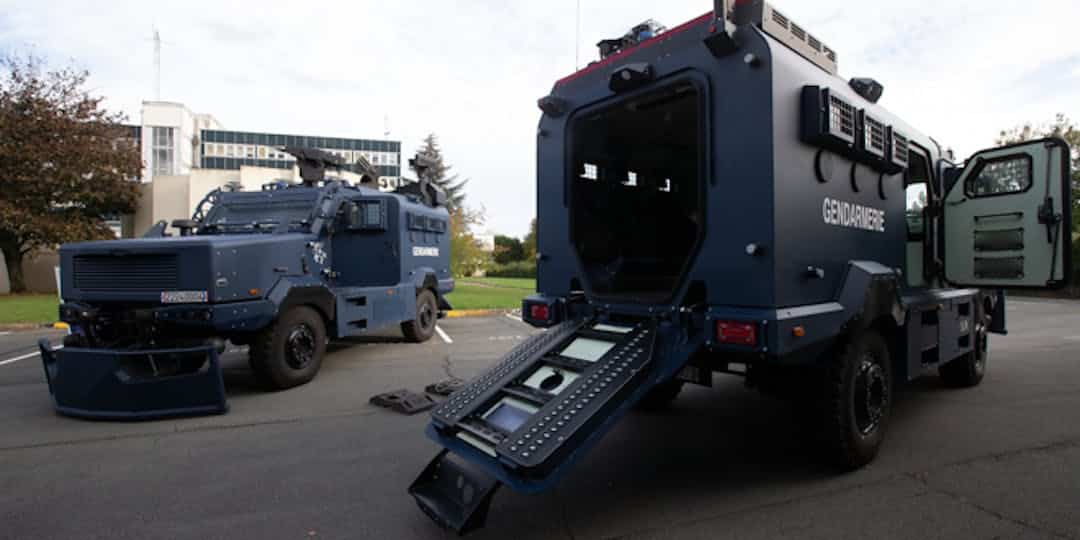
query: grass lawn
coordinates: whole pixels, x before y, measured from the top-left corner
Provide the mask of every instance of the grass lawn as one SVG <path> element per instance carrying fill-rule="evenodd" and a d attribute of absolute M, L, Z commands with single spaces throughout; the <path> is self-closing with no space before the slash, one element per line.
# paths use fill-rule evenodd
<path fill-rule="evenodd" d="M 447 298 L 451 305 L 457 310 L 478 309 L 509 309 L 520 308 L 522 299 L 535 291 L 535 280 L 531 279 L 503 278 L 457 278 L 455 290 Z"/>
<path fill-rule="evenodd" d="M 57 321 L 58 300 L 56 294 L 29 294 L 27 295 L 10 295 L 0 296 L 0 324 L 27 324 L 50 323 Z"/>

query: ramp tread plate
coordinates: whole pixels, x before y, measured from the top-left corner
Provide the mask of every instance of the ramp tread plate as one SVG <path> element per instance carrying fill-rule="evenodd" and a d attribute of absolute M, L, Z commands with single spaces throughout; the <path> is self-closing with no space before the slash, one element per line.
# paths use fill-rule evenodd
<path fill-rule="evenodd" d="M 497 394 L 501 389 L 535 361 L 573 335 L 584 325 L 584 321 L 576 320 L 566 322 L 551 328 L 546 332 L 536 335 L 514 348 L 503 360 L 461 389 L 453 394 L 439 407 L 433 413 L 433 418 L 451 426 L 473 413 L 475 408 L 485 403 Z"/>
<path fill-rule="evenodd" d="M 546 461 L 608 405 L 612 403 L 621 392 L 651 361 L 656 332 L 653 328 L 646 327 L 637 329 L 605 355 L 569 387 L 535 414 L 509 438 L 505 439 L 496 447 L 496 451 L 505 458 L 526 468 L 538 467 Z"/>

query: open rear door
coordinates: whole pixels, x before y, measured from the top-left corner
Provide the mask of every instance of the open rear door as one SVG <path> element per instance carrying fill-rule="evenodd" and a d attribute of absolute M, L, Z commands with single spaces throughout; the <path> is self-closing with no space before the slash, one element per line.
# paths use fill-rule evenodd
<path fill-rule="evenodd" d="M 1070 149 L 1063 140 L 1054 138 L 1030 142 L 978 152 L 969 160 L 957 180 L 948 190 L 944 203 L 944 254 L 946 279 L 954 285 L 990 288 L 1061 288 L 1067 284 L 1071 273 L 1071 222 Z"/>

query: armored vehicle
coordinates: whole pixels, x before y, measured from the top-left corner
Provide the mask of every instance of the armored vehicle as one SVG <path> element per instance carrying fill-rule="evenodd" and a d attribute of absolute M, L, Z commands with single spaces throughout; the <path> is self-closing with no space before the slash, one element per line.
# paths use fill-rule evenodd
<path fill-rule="evenodd" d="M 548 330 L 528 339 L 434 410 L 427 434 L 444 448 L 409 489 L 421 508 L 438 523 L 461 532 L 481 525 L 494 492 L 501 483 L 526 494 L 551 488 L 632 406 L 660 406 L 676 397 L 684 382 L 710 386 L 715 372 L 743 375 L 750 386 L 803 399 L 818 422 L 821 454 L 844 470 L 871 462 L 885 437 L 896 386 L 934 370 L 953 387 L 977 386 L 988 368 L 988 333 L 1005 333 L 1004 288 L 1057 288 L 1070 277 L 1070 150 L 1061 140 L 1043 140 L 979 152 L 960 165 L 940 145 L 878 104 L 883 87 L 872 79 L 839 79 L 835 51 L 767 3 L 741 0 L 660 34 L 648 23 L 623 38 L 601 42 L 603 59 L 561 80 L 538 103 L 543 113 L 538 130 L 538 294 L 524 300 L 523 319 Z"/>
<path fill-rule="evenodd" d="M 420 180 L 392 194 L 375 189 L 376 170 L 361 161 L 361 181 L 356 185 L 326 177 L 326 169 L 342 166 L 336 157 L 314 149 L 286 148 L 298 160 L 303 184 L 270 183 L 258 191 L 219 188 L 205 197 L 190 220 L 173 221 L 177 236 L 161 221 L 144 238 L 71 244 L 60 247 L 61 293 L 60 319 L 71 326 L 62 349 L 40 343 L 49 387 L 57 411 L 67 415 L 95 418 L 144 418 L 226 412 L 227 406 L 219 360 L 227 341 L 249 346 L 250 365 L 258 379 L 271 389 L 284 389 L 309 382 L 319 371 L 329 339 L 359 335 L 398 324 L 408 340 L 420 342 L 432 337 L 438 317 L 450 307 L 445 298 L 454 286 L 449 267 L 448 214 L 443 193 L 428 181 L 425 157 L 412 160 Z"/>

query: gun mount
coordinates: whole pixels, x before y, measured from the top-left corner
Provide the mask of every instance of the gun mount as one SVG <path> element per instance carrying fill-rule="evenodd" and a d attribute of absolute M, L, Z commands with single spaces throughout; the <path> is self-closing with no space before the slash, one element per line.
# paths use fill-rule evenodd
<path fill-rule="evenodd" d="M 417 153 L 415 157 L 409 160 L 409 166 L 417 173 L 417 181 L 406 183 L 397 189 L 395 193 L 417 197 L 426 205 L 432 207 L 444 206 L 446 202 L 445 192 L 435 184 L 432 175 L 432 170 L 437 163 L 434 158 L 427 154 Z"/>
<path fill-rule="evenodd" d="M 303 185 L 312 187 L 325 180 L 326 169 L 331 168 L 340 171 L 344 166 L 343 160 L 337 156 L 318 149 L 297 147 L 285 147 L 282 151 L 296 157 Z"/>

